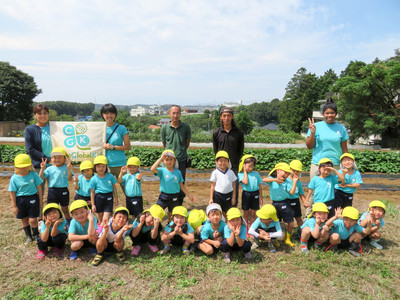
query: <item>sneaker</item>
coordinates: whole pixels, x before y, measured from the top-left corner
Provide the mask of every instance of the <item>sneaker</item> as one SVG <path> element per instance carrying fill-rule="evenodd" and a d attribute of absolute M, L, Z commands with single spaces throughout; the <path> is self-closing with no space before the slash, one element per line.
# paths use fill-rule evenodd
<path fill-rule="evenodd" d="M 382 248 L 384 247 L 377 242 L 380 240 L 371 239 L 369 242 L 370 245 L 380 250 L 384 249 Z"/>
<path fill-rule="evenodd" d="M 353 250 L 349 250 L 349 253 L 356 257 L 362 256 L 360 255 L 362 254 L 357 251 Z"/>
<path fill-rule="evenodd" d="M 76 260 L 78 257 L 78 251 L 71 251 L 70 258 L 70 260 Z"/>
<path fill-rule="evenodd" d="M 33 243 L 33 241 L 32 237 L 28 236 L 25 241 L 24 244 L 30 244 L 32 241 Z"/>
<path fill-rule="evenodd" d="M 116 255 L 119 262 L 123 262 L 125 260 L 125 256 L 123 252 L 121 251 L 122 252 L 117 252 Z"/>
<path fill-rule="evenodd" d="M 189 254 L 190 256 L 191 251 L 189 249 L 185 248 L 183 248 L 182 252 L 183 254 L 188 256 Z"/>
<path fill-rule="evenodd" d="M 275 253 L 276 251 L 276 249 L 274 245 L 270 242 L 267 243 L 267 244 L 269 252 L 271 253 Z"/>
<path fill-rule="evenodd" d="M 338 250 L 338 245 L 336 244 L 331 244 L 326 248 L 325 252 L 331 251 L 333 252 L 337 252 Z"/>
<path fill-rule="evenodd" d="M 245 252 L 245 256 L 244 254 L 246 260 L 251 260 L 252 256 L 250 251 L 246 253 Z"/>
<path fill-rule="evenodd" d="M 357 257 L 361 256 L 361 249 L 362 249 L 360 244 L 355 242 L 352 242 L 350 246 L 348 252 L 349 250 L 349 253 L 356 257 Z"/>
<path fill-rule="evenodd" d="M 96 248 L 92 247 L 90 249 L 89 247 L 89 252 L 90 256 L 94 256 L 98 253 Z"/>
<path fill-rule="evenodd" d="M 317 250 L 321 250 L 322 248 L 322 244 L 320 244 L 316 242 L 315 242 L 313 246 L 314 249 Z"/>
<path fill-rule="evenodd" d="M 136 246 L 132 249 L 131 254 L 132 255 L 136 257 L 138 256 L 141 250 L 141 246 L 138 245 Z"/>
<path fill-rule="evenodd" d="M 96 254 L 94 258 L 91 263 L 93 267 L 94 266 L 98 266 L 101 262 L 103 259 L 103 255 L 99 254 Z"/>
<path fill-rule="evenodd" d="M 280 247 L 280 244 L 278 240 L 276 239 L 273 244 L 274 244 L 275 247 Z"/>
<path fill-rule="evenodd" d="M 48 252 L 48 249 L 44 250 L 38 250 L 37 257 L 35 258 L 39 259 L 39 260 L 44 258 Z"/>
<path fill-rule="evenodd" d="M 37 241 L 37 240 L 39 237 L 39 235 L 33 235 L 32 237 L 33 241 Z"/>
<path fill-rule="evenodd" d="M 64 248 L 59 248 L 55 247 L 54 250 L 54 256 L 57 257 L 63 254 L 64 250 Z"/>
<path fill-rule="evenodd" d="M 253 242 L 251 248 L 252 251 L 258 248 L 260 246 L 255 242 Z"/>
<path fill-rule="evenodd" d="M 158 252 L 159 254 L 163 255 L 169 252 L 170 251 L 170 247 L 164 247 L 164 249 Z"/>
<path fill-rule="evenodd" d="M 224 252 L 223 254 L 223 258 L 225 263 L 230 263 L 231 261 L 230 257 L 230 253 L 228 252 Z"/>
<path fill-rule="evenodd" d="M 301 251 L 305 254 L 309 254 L 309 250 L 308 250 L 307 246 L 301 246 Z"/>
<path fill-rule="evenodd" d="M 155 245 L 148 244 L 148 247 L 152 253 L 155 253 L 159 251 L 159 248 Z"/>

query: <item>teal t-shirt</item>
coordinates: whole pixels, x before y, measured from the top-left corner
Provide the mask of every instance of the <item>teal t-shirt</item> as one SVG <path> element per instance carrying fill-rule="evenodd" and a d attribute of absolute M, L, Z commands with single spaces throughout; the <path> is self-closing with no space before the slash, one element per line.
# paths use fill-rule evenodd
<path fill-rule="evenodd" d="M 60 233 L 66 233 L 64 234 L 68 233 L 65 231 L 65 226 L 67 223 L 67 222 L 65 219 L 64 221 L 60 223 L 57 227 L 57 228 Z M 42 233 L 45 231 L 46 227 L 45 222 L 42 222 L 40 230 L 41 234 Z M 53 226 L 50 226 L 49 233 L 50 235 L 53 228 Z"/>
<path fill-rule="evenodd" d="M 298 199 L 300 195 L 304 195 L 304 191 L 302 187 L 301 181 L 299 179 L 296 183 L 296 189 L 294 194 L 290 194 L 290 190 L 292 189 L 293 185 L 293 181 L 289 177 L 286 179 L 287 185 L 286 187 L 289 194 L 289 199 Z"/>
<path fill-rule="evenodd" d="M 282 229 L 279 221 L 272 221 L 268 226 L 259 219 L 261 218 L 258 218 L 252 223 L 251 228 L 255 229 L 253 230 L 261 229 L 267 231 L 269 230 L 267 229 L 275 228 L 276 230 L 277 231 L 275 232 L 282 231 Z"/>
<path fill-rule="evenodd" d="M 54 166 L 54 165 L 49 167 L 44 170 L 44 177 L 49 179 L 48 187 L 51 188 L 64 188 L 68 187 L 68 169 L 66 165 L 64 164 L 63 166 L 59 167 Z"/>
<path fill-rule="evenodd" d="M 345 174 L 345 184 L 354 184 L 356 183 L 363 184 L 362 178 L 361 177 L 361 173 L 357 170 L 353 170 L 353 172 L 350 176 L 349 174 Z M 335 189 L 340 190 L 346 193 L 352 194 L 355 192 L 356 188 L 346 187 L 344 188 L 339 186 L 339 184 L 335 184 Z M 343 171 L 341 170 L 338 171 L 342 174 L 343 174 Z"/>
<path fill-rule="evenodd" d="M 270 192 L 270 196 L 273 201 L 282 201 L 289 198 L 289 194 L 287 190 L 287 179 L 284 183 L 280 184 L 279 184 L 276 182 L 270 182 L 266 183 L 269 185 Z M 274 178 L 270 176 L 269 176 L 268 178 Z"/>
<path fill-rule="evenodd" d="M 246 191 L 251 192 L 258 191 L 259 189 L 259 184 L 261 184 L 263 182 L 261 177 L 258 172 L 254 171 L 248 173 L 248 184 L 246 185 L 242 183 L 243 177 L 244 179 L 244 173 L 242 172 L 238 173 L 238 178 L 239 182 L 241 185 L 243 190 Z"/>
<path fill-rule="evenodd" d="M 245 240 L 247 236 L 247 229 L 245 225 L 241 224 L 239 236 L 241 240 L 242 239 Z M 230 237 L 231 233 L 231 228 L 230 230 L 228 226 L 226 223 L 224 230 L 224 238 L 226 239 Z M 235 239 L 234 243 L 236 244 L 237 243 L 236 238 Z"/>
<path fill-rule="evenodd" d="M 357 223 L 348 230 L 345 227 L 344 223 L 342 219 L 338 219 L 333 222 L 333 228 L 331 232 L 331 234 L 334 233 L 338 233 L 340 237 L 341 240 L 345 240 L 350 237 L 351 234 L 356 231 L 361 232 L 359 233 L 363 232 L 364 228 L 358 224 Z"/>
<path fill-rule="evenodd" d="M 86 197 L 90 197 L 90 180 L 92 179 L 86 179 L 82 174 L 78 176 L 78 180 L 79 190 L 76 192 L 81 196 Z"/>
<path fill-rule="evenodd" d="M 141 181 L 137 180 L 136 176 L 140 173 L 138 172 L 139 173 L 132 174 L 126 173 L 122 178 L 123 183 L 125 190 L 125 195 L 129 197 L 133 197 L 142 196 Z"/>
<path fill-rule="evenodd" d="M 37 186 L 41 184 L 43 181 L 40 177 L 36 172 L 30 171 L 27 176 L 22 176 L 15 174 L 13 174 L 10 180 L 9 187 L 8 191 L 12 192 L 16 192 L 16 196 L 29 196 L 38 193 Z"/>
<path fill-rule="evenodd" d="M 45 127 L 40 127 L 41 131 L 41 142 L 42 150 L 43 154 L 47 157 L 51 157 L 52 146 L 50 132 L 50 127 L 48 123 Z"/>
<path fill-rule="evenodd" d="M 363 221 L 369 213 L 370 212 L 365 212 L 365 214 L 364 212 L 360 218 L 357 223 L 360 224 L 362 219 Z M 379 219 L 381 226 L 378 230 L 383 227 L 385 223 L 383 219 L 384 218 L 381 218 Z M 377 225 L 372 223 L 371 225 L 372 227 L 376 227 Z"/>
<path fill-rule="evenodd" d="M 316 130 L 315 135 L 315 146 L 313 150 L 312 159 L 312 163 L 317 165 L 321 158 L 327 158 L 331 159 L 334 165 L 339 165 L 340 161 L 340 157 L 343 153 L 342 154 L 341 142 L 348 140 L 349 138 L 346 128 L 342 125 L 338 123 L 328 124 L 324 121 L 315 123 Z M 311 131 L 308 129 L 307 137 L 311 136 Z"/>
<path fill-rule="evenodd" d="M 206 224 L 205 224 L 202 226 L 200 236 L 202 240 L 206 240 L 209 239 L 213 240 L 214 239 L 213 235 L 214 231 L 212 227 L 211 222 L 207 221 Z M 226 225 L 226 223 L 222 221 L 221 220 L 219 226 L 217 230 L 221 235 L 223 238 L 224 234 L 224 229 Z"/>
<path fill-rule="evenodd" d="M 94 189 L 96 194 L 100 193 L 104 194 L 113 192 L 113 185 L 117 182 L 114 176 L 110 173 L 106 173 L 106 177 L 101 178 L 96 174 L 91 178 L 90 183 L 89 185 L 90 189 Z"/>
<path fill-rule="evenodd" d="M 144 223 L 141 230 L 142 233 L 145 233 L 153 229 L 155 227 L 153 226 L 146 226 L 145 223 Z M 133 227 L 131 228 L 137 228 L 139 226 L 140 222 L 140 220 L 136 219 L 135 220 L 133 223 Z M 158 225 L 161 226 L 161 225 L 162 224 Z"/>
<path fill-rule="evenodd" d="M 158 173 L 156 174 L 160 179 L 160 192 L 163 192 L 169 194 L 175 194 L 180 192 L 180 182 L 184 182 L 183 179 L 181 172 L 177 169 L 176 170 L 175 168 L 173 172 L 168 171 L 168 169 L 164 167 L 161 167 L 157 168 Z"/>
<path fill-rule="evenodd" d="M 318 176 L 313 177 L 310 182 L 308 186 L 308 188 L 314 190 L 314 196 L 313 194 L 314 202 L 315 203 L 320 202 L 324 203 L 332 200 L 335 198 L 334 193 L 334 186 L 339 183 L 338 182 L 338 176 L 336 175 L 330 175 L 325 178 L 321 178 Z"/>
<path fill-rule="evenodd" d="M 125 126 L 121 125 L 118 126 L 118 127 L 112 135 L 111 138 L 110 136 L 114 129 L 118 124 L 116 122 L 113 126 L 109 127 L 107 127 L 106 132 L 106 141 L 107 139 L 109 144 L 117 146 L 121 146 L 125 144 L 124 143 L 123 140 L 125 135 L 129 133 Z M 111 167 L 118 167 L 126 165 L 127 161 L 125 154 L 125 151 L 108 149 L 106 151 L 106 155 L 108 162 L 108 166 Z M 109 136 L 110 138 L 108 141 Z"/>
<path fill-rule="evenodd" d="M 309 227 L 311 231 L 313 231 L 315 227 L 316 223 L 316 219 L 313 217 L 309 218 L 303 223 L 303 225 L 299 228 L 304 229 L 305 227 Z M 320 226 L 319 225 L 320 231 L 325 224 L 325 222 L 323 222 Z"/>
<path fill-rule="evenodd" d="M 79 235 L 84 235 L 88 234 L 89 222 L 89 220 L 88 219 L 83 227 L 79 222 L 78 222 L 74 219 L 72 219 L 69 226 L 68 233 L 73 233 Z M 97 231 L 97 219 L 98 218 L 94 217 L 94 226 Z"/>
<path fill-rule="evenodd" d="M 173 228 L 174 222 L 172 221 L 165 227 L 165 231 L 169 233 L 170 233 L 174 230 Z M 194 231 L 194 230 L 191 225 L 187 222 L 185 223 L 187 227 L 187 229 L 186 234 L 193 233 Z"/>

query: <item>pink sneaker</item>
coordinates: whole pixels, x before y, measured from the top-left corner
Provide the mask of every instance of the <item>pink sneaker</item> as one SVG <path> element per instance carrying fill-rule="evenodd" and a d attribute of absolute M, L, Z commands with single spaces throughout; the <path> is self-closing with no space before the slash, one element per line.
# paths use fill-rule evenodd
<path fill-rule="evenodd" d="M 152 245 L 148 244 L 148 246 L 151 251 L 151 252 L 155 253 L 159 251 L 159 249 L 156 245 Z"/>
<path fill-rule="evenodd" d="M 96 232 L 99 234 L 102 232 L 103 226 L 102 226 L 99 224 L 97 224 L 98 229 L 97 227 Z"/>
<path fill-rule="evenodd" d="M 54 250 L 54 256 L 57 257 L 63 254 L 64 250 L 64 246 L 63 248 L 59 248 L 55 247 Z"/>
<path fill-rule="evenodd" d="M 131 252 L 131 255 L 136 256 L 138 256 L 141 250 L 141 246 L 135 246 Z"/>
<path fill-rule="evenodd" d="M 38 258 L 39 260 L 44 258 L 48 252 L 48 249 L 44 250 L 38 250 L 37 256 L 37 260 Z"/>

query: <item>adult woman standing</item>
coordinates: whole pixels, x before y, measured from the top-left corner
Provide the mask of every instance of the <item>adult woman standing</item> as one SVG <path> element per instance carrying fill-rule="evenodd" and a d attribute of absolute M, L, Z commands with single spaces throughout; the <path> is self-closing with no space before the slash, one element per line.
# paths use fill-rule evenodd
<path fill-rule="evenodd" d="M 126 165 L 127 161 L 124 151 L 127 151 L 131 149 L 130 141 L 129 137 L 128 132 L 125 126 L 115 123 L 115 120 L 117 115 L 117 111 L 116 107 L 112 104 L 105 104 L 101 109 L 101 114 L 102 118 L 106 121 L 107 130 L 106 131 L 106 142 L 103 146 L 104 149 L 106 149 L 106 156 L 108 161 L 108 165 L 112 174 L 116 177 L 119 175 L 121 167 Z"/>
<path fill-rule="evenodd" d="M 314 119 L 309 119 L 309 129 L 307 135 L 306 145 L 308 149 L 313 149 L 310 173 L 310 181 L 316 174 L 319 160 L 323 158 L 327 158 L 331 159 L 336 169 L 339 169 L 341 155 L 348 152 L 347 141 L 349 138 L 346 127 L 336 122 L 337 112 L 337 105 L 330 99 L 328 99 L 326 104 L 322 107 L 322 113 L 325 120 L 314 124 Z M 306 216 L 311 212 L 311 206 L 306 209 Z M 310 199 L 310 205 L 312 205 L 312 199 Z"/>

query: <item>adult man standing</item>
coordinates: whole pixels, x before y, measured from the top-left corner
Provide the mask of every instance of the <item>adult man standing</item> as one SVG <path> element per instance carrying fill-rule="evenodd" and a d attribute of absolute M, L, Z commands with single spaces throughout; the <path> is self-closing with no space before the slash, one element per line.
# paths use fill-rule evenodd
<path fill-rule="evenodd" d="M 188 157 L 187 150 L 190 144 L 191 134 L 191 130 L 188 124 L 184 123 L 180 121 L 181 113 L 181 107 L 177 105 L 173 105 L 169 108 L 168 113 L 171 119 L 170 123 L 162 126 L 160 133 L 164 149 L 170 149 L 174 151 L 176 158 L 179 164 L 179 170 L 181 171 L 183 179 L 185 180 L 186 171 L 187 165 L 187 161 Z"/>
<path fill-rule="evenodd" d="M 244 145 L 244 136 L 243 131 L 236 126 L 234 119 L 234 113 L 232 108 L 227 107 L 223 107 L 220 112 L 221 126 L 213 131 L 213 147 L 215 155 L 219 150 L 224 150 L 229 153 L 229 157 L 232 165 L 232 169 L 237 177 L 238 173 L 238 168 L 240 160 L 243 155 Z M 237 206 L 238 200 L 238 195 L 239 183 L 240 182 L 236 181 L 236 193 L 235 206 Z"/>

